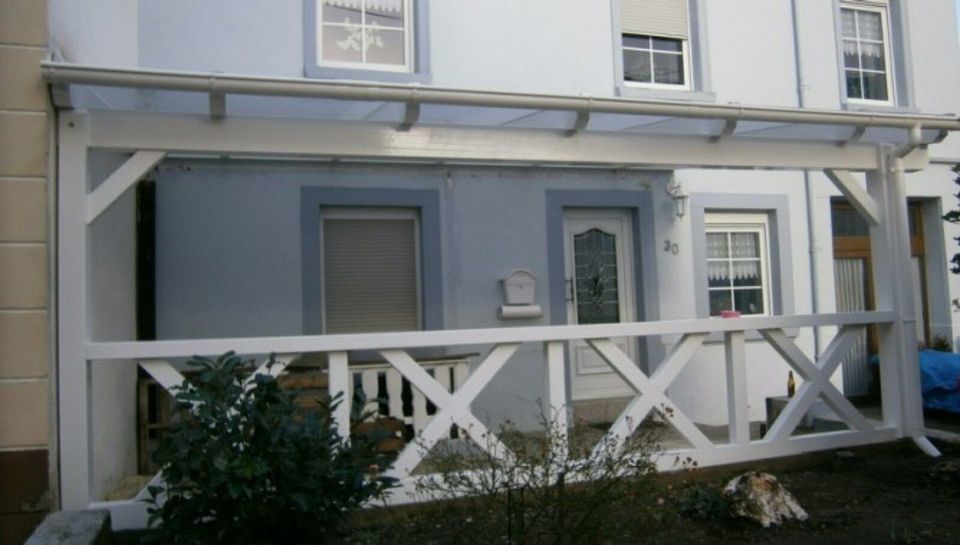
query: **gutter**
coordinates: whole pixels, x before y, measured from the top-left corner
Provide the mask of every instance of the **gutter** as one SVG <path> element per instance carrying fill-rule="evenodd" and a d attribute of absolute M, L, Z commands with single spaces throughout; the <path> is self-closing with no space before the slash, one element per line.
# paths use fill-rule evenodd
<path fill-rule="evenodd" d="M 812 180 L 809 170 L 805 168 L 802 172 L 804 181 L 805 209 L 805 220 L 808 242 L 809 270 L 811 294 L 811 313 L 819 315 L 819 267 L 820 263 L 819 254 L 820 249 L 816 237 L 816 227 L 814 223 L 814 196 Z M 800 44 L 799 21 L 799 8 L 797 0 L 791 0 L 793 22 L 792 26 L 796 83 L 797 102 L 799 109 L 805 109 L 806 101 L 806 96 L 802 65 L 802 54 Z M 821 329 L 815 326 L 812 331 L 813 335 L 813 349 L 814 361 L 819 360 L 821 355 Z"/>
<path fill-rule="evenodd" d="M 230 94 L 406 103 L 410 111 L 423 104 L 567 111 L 579 113 L 578 126 L 590 112 L 725 120 L 728 127 L 739 121 L 843 125 L 861 128 L 876 127 L 947 131 L 960 130 L 960 118 L 955 115 L 922 115 L 852 112 L 795 108 L 708 104 L 675 101 L 506 92 L 377 83 L 246 76 L 206 72 L 190 72 L 103 67 L 47 61 L 40 63 L 44 81 L 53 86 L 80 85 L 152 89 L 206 93 L 211 96 L 211 105 L 220 103 L 223 96 Z M 408 115 L 404 125 L 413 125 L 415 115 Z"/>

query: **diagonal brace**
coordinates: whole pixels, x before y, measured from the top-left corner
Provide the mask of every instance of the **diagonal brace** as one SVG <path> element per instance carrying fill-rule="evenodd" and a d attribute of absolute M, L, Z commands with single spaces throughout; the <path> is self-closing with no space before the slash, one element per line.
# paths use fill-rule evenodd
<path fill-rule="evenodd" d="M 608 433 L 616 433 L 619 440 L 631 435 L 650 411 L 656 406 L 668 415 L 670 424 L 696 448 L 707 448 L 712 446 L 711 442 L 696 426 L 665 394 L 665 390 L 706 338 L 706 334 L 688 334 L 678 343 L 652 379 L 647 377 L 623 351 L 611 339 L 588 339 L 587 341 L 597 352 L 641 397 L 634 399 L 628 406 Z"/>
<path fill-rule="evenodd" d="M 137 152 L 115 171 L 101 184 L 97 188 L 87 195 L 86 202 L 86 221 L 88 225 L 92 223 L 134 184 L 150 171 L 153 167 L 163 159 L 167 152 L 160 151 L 141 151 Z"/>
<path fill-rule="evenodd" d="M 494 457 L 510 459 L 513 455 L 505 445 L 478 419 L 470 412 L 470 404 L 516 351 L 520 343 L 506 343 L 494 347 L 483 361 L 455 393 L 451 394 L 431 376 L 403 350 L 381 350 L 380 354 L 402 374 L 412 385 L 423 393 L 439 410 L 422 432 L 417 441 L 408 443 L 386 475 L 400 479 L 407 478 L 434 445 L 447 436 L 453 424 L 465 430 L 474 442 Z"/>
<path fill-rule="evenodd" d="M 789 437 L 818 396 L 822 394 L 829 407 L 854 428 L 865 431 L 874 429 L 863 416 L 839 391 L 829 380 L 857 339 L 857 327 L 843 327 L 824 352 L 817 366 L 788 337 L 781 329 L 758 331 L 770 344 L 805 381 L 766 434 L 763 441 L 775 441 L 785 439 Z"/>
<path fill-rule="evenodd" d="M 826 169 L 824 172 L 837 188 L 857 211 L 869 224 L 874 226 L 879 225 L 881 214 L 879 206 L 877 203 L 856 180 L 849 171 Z"/>

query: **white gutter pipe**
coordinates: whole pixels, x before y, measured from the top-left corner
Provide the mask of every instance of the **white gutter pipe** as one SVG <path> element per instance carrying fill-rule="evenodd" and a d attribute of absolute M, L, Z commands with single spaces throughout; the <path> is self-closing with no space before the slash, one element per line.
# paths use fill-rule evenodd
<path fill-rule="evenodd" d="M 816 237 L 816 225 L 814 221 L 814 196 L 811 176 L 808 169 L 803 169 L 803 176 L 804 180 L 806 228 L 808 239 L 809 272 L 811 292 L 811 314 L 819 314 L 819 299 L 819 253 L 820 249 Z M 806 104 L 806 93 L 802 68 L 802 53 L 800 45 L 799 20 L 799 9 L 797 0 L 791 0 L 793 23 L 792 27 L 793 37 L 797 100 L 798 108 L 805 109 Z M 820 358 L 821 347 L 820 328 L 813 327 L 813 349 L 815 362 Z"/>
<path fill-rule="evenodd" d="M 218 94 L 235 94 L 425 104 L 569 111 L 584 113 L 611 113 L 725 120 L 729 122 L 746 121 L 840 125 L 910 129 L 915 127 L 945 131 L 960 130 L 960 119 L 954 115 L 943 116 L 846 112 L 826 110 L 802 110 L 794 108 L 707 104 L 670 101 L 504 92 L 375 83 L 257 77 L 211 73 L 100 67 L 48 61 L 41 63 L 44 80 L 51 85 L 80 84 L 113 87 L 143 88 Z"/>

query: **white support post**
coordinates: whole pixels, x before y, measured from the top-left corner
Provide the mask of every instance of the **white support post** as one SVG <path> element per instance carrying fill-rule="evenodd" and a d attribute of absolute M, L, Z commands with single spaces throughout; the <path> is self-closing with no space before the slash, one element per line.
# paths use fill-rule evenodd
<path fill-rule="evenodd" d="M 894 275 L 897 246 L 895 236 L 892 232 L 891 225 L 895 220 L 890 218 L 891 187 L 887 182 L 886 163 L 886 154 L 882 148 L 878 148 L 878 169 L 867 172 L 867 191 L 878 205 L 881 213 L 881 221 L 876 225 L 869 226 L 870 236 L 874 299 L 876 310 L 898 312 L 899 306 L 895 299 L 895 292 L 898 285 Z M 879 363 L 881 374 L 881 391 L 884 424 L 896 427 L 902 436 L 902 414 L 898 373 L 899 343 L 898 337 L 899 327 L 896 321 L 878 325 Z"/>
<path fill-rule="evenodd" d="M 899 384 L 901 392 L 901 404 L 903 429 L 905 434 L 914 437 L 922 436 L 925 428 L 922 403 L 921 384 L 917 346 L 916 323 L 914 294 L 913 290 L 908 288 L 912 283 L 912 264 L 907 202 L 904 174 L 904 160 L 894 155 L 889 155 L 887 159 L 891 200 L 889 200 L 891 231 L 897 234 L 895 240 L 897 247 L 895 269 L 896 280 L 895 285 L 899 287 L 893 294 L 900 319 L 895 322 L 899 348 Z"/>
<path fill-rule="evenodd" d="M 347 352 L 331 352 L 328 356 L 328 372 L 329 376 L 328 387 L 331 399 L 339 393 L 343 394 L 341 401 L 333 413 L 333 419 L 341 436 L 344 441 L 349 441 L 350 435 L 350 420 L 352 396 L 352 392 L 349 387 L 349 379 L 348 356 Z"/>
<path fill-rule="evenodd" d="M 566 386 L 565 343 L 561 341 L 544 342 L 544 350 L 546 354 L 547 366 L 547 395 L 549 402 L 547 418 L 547 422 L 559 439 L 558 444 L 552 446 L 559 449 L 563 449 L 565 453 L 556 453 L 553 458 L 562 459 L 566 453 L 569 418 L 566 393 Z"/>
<path fill-rule="evenodd" d="M 724 334 L 725 359 L 727 380 L 727 395 L 729 430 L 729 440 L 731 444 L 747 444 L 750 440 L 750 430 L 745 353 L 744 331 L 731 331 Z"/>
<path fill-rule="evenodd" d="M 900 436 L 921 436 L 924 430 L 915 323 L 913 293 L 908 287 L 911 283 L 911 255 L 903 160 L 891 154 L 888 148 L 880 147 L 878 159 L 878 169 L 867 173 L 867 190 L 883 211 L 883 222 L 870 228 L 876 309 L 893 311 L 897 317 L 892 323 L 879 326 L 881 385 L 884 422 L 896 427 Z"/>
<path fill-rule="evenodd" d="M 57 265 L 58 289 L 58 387 L 61 509 L 86 509 L 90 503 L 93 477 L 90 390 L 92 385 L 90 369 L 85 350 L 88 339 L 87 308 L 88 287 L 87 269 L 88 228 L 85 219 L 85 202 L 88 185 L 88 157 L 86 116 L 68 112 L 60 114 L 58 181 L 58 261 Z"/>

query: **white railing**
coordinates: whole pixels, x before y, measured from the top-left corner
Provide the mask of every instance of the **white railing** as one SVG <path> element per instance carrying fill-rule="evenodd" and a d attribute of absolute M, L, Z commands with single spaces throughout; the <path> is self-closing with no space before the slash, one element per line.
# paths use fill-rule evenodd
<path fill-rule="evenodd" d="M 429 410 L 427 397 L 417 388 L 413 388 L 398 370 L 388 363 L 366 363 L 349 366 L 349 392 L 362 391 L 367 402 L 365 412 L 371 415 L 369 418 L 384 416 L 396 418 L 412 428 L 414 434 L 419 435 L 427 425 L 432 416 Z M 454 393 L 465 381 L 469 373 L 469 365 L 466 359 L 459 357 L 445 359 L 436 359 L 417 362 L 446 392 Z M 409 404 L 405 403 L 404 396 L 405 385 L 409 388 L 410 395 Z M 381 404 L 386 404 L 387 412 L 380 410 Z"/>
<path fill-rule="evenodd" d="M 829 381 L 865 326 L 893 323 L 893 312 L 865 312 L 842 314 L 712 319 L 577 326 L 557 326 L 346 335 L 138 342 L 90 343 L 87 348 L 88 360 L 135 360 L 167 390 L 179 385 L 184 379 L 174 367 L 159 359 L 201 354 L 212 355 L 232 350 L 242 354 L 322 352 L 327 354 L 330 393 L 350 392 L 357 373 L 364 390 L 372 389 L 385 371 L 391 413 L 396 405 L 401 377 L 422 397 L 437 408 L 433 417 L 411 415 L 418 432 L 416 441 L 408 442 L 386 473 L 400 480 L 401 486 L 391 495 L 390 503 L 414 502 L 418 476 L 413 473 L 432 447 L 448 437 L 452 425 L 470 432 L 465 435 L 495 456 L 509 457 L 513 454 L 473 412 L 470 404 L 524 343 L 544 343 L 546 400 L 553 415 L 568 415 L 572 402 L 568 399 L 566 351 L 568 341 L 584 340 L 637 394 L 609 429 L 604 440 L 627 437 L 655 409 L 669 417 L 665 419 L 692 447 L 669 452 L 661 458 L 665 469 L 678 457 L 689 458 L 700 466 L 730 463 L 892 440 L 902 435 L 898 417 L 900 399 L 884 399 L 884 422 L 868 421 Z M 711 333 L 723 335 L 729 431 L 729 442 L 715 443 L 670 399 L 667 390 Z M 796 393 L 762 438 L 751 441 L 748 416 L 745 335 L 756 330 L 803 380 Z M 612 341 L 616 337 L 679 335 L 672 349 L 649 376 Z M 408 349 L 445 348 L 491 346 L 469 374 L 463 363 L 444 362 L 431 371 L 411 358 Z M 818 361 L 811 361 L 785 332 L 787 328 L 837 326 L 837 333 Z M 818 397 L 822 399 L 850 429 L 833 432 L 792 435 L 801 420 Z M 349 351 L 377 351 L 387 363 L 373 366 L 350 366 Z M 350 403 L 342 403 L 334 416 L 341 429 L 349 429 Z M 263 367 L 257 372 L 282 373 L 293 358 L 288 356 L 271 368 Z M 102 504 L 126 520 L 136 516 L 122 513 L 130 504 Z M 897 362 L 881 362 L 881 372 L 887 374 L 896 369 Z M 565 435 L 567 419 L 560 419 L 555 424 Z"/>

